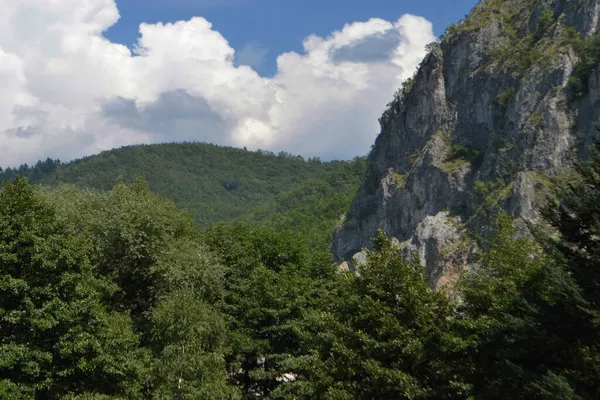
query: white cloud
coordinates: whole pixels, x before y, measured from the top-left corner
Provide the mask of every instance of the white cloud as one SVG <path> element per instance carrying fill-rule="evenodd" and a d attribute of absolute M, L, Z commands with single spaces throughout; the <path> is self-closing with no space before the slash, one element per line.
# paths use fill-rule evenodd
<path fill-rule="evenodd" d="M 268 53 L 268 49 L 262 44 L 258 42 L 249 42 L 240 50 L 236 52 L 235 59 L 237 65 L 246 65 L 250 67 L 258 67 L 263 64 L 265 57 Z"/>
<path fill-rule="evenodd" d="M 423 18 L 406 15 L 394 23 L 378 19 L 348 24 L 328 37 L 309 36 L 304 42 L 304 53 L 282 53 L 277 60 L 277 73 L 271 78 L 260 77 L 250 66 L 237 64 L 235 50 L 203 17 L 168 24 L 141 24 L 139 41 L 133 50 L 105 39 L 101 33 L 117 22 L 119 15 L 114 0 L 0 0 L 0 109 L 0 165 L 14 165 L 51 156 L 66 160 L 129 143 L 198 140 L 314 156 L 343 158 L 366 153 L 378 130 L 377 119 L 401 82 L 412 74 L 425 53 L 424 46 L 435 39 L 431 24 Z"/>

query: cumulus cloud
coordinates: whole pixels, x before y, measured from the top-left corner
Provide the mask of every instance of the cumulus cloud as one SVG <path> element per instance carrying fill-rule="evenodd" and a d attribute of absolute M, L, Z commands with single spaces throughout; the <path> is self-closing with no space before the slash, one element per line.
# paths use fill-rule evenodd
<path fill-rule="evenodd" d="M 311 36 L 305 39 L 302 53 L 291 52 L 278 55 L 276 75 L 269 78 L 262 77 L 253 69 L 264 55 L 261 46 L 237 53 L 205 18 L 197 17 L 175 23 L 141 24 L 139 41 L 132 49 L 111 42 L 102 36 L 103 32 L 118 21 L 119 13 L 114 0 L 0 0 L 0 86 L 0 165 L 14 165 L 50 156 L 70 159 L 126 144 L 194 140 L 274 150 L 325 158 L 345 158 L 366 153 L 378 130 L 377 119 L 394 92 L 413 72 L 425 53 L 424 46 L 435 39 L 431 24 L 423 18 L 405 14 L 396 23 L 377 19 L 352 23 L 326 37 Z"/>
<path fill-rule="evenodd" d="M 267 48 L 263 44 L 256 42 L 248 43 L 235 55 L 236 65 L 246 65 L 252 67 L 258 67 L 264 63 L 264 59 L 268 52 Z"/>
<path fill-rule="evenodd" d="M 183 89 L 178 89 L 162 93 L 157 100 L 146 104 L 137 104 L 134 99 L 117 98 L 109 101 L 102 105 L 103 114 L 107 120 L 119 126 L 152 135 L 152 142 L 162 142 L 167 141 L 174 136 L 181 140 L 209 141 L 216 144 L 228 144 L 226 127 L 220 115 L 210 108 L 209 104 L 204 98 L 191 95 Z"/>
<path fill-rule="evenodd" d="M 392 58 L 402 38 L 399 30 L 389 29 L 383 32 L 378 32 L 346 45 L 332 49 L 331 58 L 334 62 L 342 62 L 346 61 L 359 63 L 364 62 L 387 62 Z"/>

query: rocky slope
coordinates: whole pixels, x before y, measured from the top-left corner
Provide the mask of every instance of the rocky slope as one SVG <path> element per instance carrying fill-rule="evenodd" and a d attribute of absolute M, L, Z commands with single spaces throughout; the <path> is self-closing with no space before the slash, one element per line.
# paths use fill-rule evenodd
<path fill-rule="evenodd" d="M 413 79 L 406 82 L 380 119 L 381 131 L 369 156 L 369 166 L 361 188 L 349 211 L 334 234 L 333 251 L 338 260 L 348 260 L 370 244 L 378 229 L 395 238 L 407 252 L 416 251 L 426 267 L 431 284 L 435 287 L 452 280 L 458 271 L 469 265 L 469 255 L 476 246 L 469 233 L 478 232 L 498 206 L 516 218 L 536 220 L 544 188 L 551 180 L 567 176 L 575 157 L 584 153 L 598 135 L 596 120 L 600 122 L 600 72 L 596 68 L 600 59 L 600 0 L 487 0 L 478 4 L 465 20 L 449 28 L 439 42 L 430 45 L 430 50 Z"/>

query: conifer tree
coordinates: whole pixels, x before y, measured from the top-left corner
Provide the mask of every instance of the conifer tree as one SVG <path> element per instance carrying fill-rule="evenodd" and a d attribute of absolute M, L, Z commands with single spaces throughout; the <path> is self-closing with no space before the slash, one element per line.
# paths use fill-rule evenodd
<path fill-rule="evenodd" d="M 447 340 L 445 336 L 453 312 L 452 301 L 444 293 L 432 291 L 426 281 L 423 266 L 416 260 L 408 260 L 402 251 L 380 232 L 376 240 L 376 250 L 368 251 L 366 264 L 361 266 L 358 277 L 349 273 L 340 275 L 337 287 L 332 291 L 330 306 L 312 313 L 312 328 L 307 333 L 315 357 L 306 359 L 305 372 L 307 383 L 300 389 L 305 393 L 303 398 L 348 399 L 456 399 L 465 398 L 463 385 L 446 367 L 443 349 Z"/>

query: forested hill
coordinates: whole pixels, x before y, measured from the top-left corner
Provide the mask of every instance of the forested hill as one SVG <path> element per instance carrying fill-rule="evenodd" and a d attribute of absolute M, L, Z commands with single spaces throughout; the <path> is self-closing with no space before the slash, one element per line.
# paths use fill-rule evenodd
<path fill-rule="evenodd" d="M 322 162 L 317 158 L 307 160 L 284 152 L 277 154 L 264 151 L 250 151 L 201 143 L 166 144 L 130 146 L 108 151 L 67 163 L 52 160 L 40 161 L 35 165 L 3 170 L 0 176 L 0 184 L 18 175 L 28 177 L 30 182 L 51 185 L 63 183 L 105 191 L 111 189 L 119 179 L 129 182 L 138 176 L 143 176 L 153 192 L 173 200 L 178 207 L 188 209 L 194 213 L 198 222 L 203 225 L 220 221 L 243 220 L 282 224 L 279 214 L 283 212 L 288 223 L 298 223 L 309 216 L 296 214 L 291 208 L 306 207 L 307 203 L 324 206 L 327 201 L 327 211 L 337 218 L 344 212 L 357 189 L 365 169 L 365 160 L 360 158 L 350 161 Z M 331 218 L 327 223 L 333 227 Z"/>

